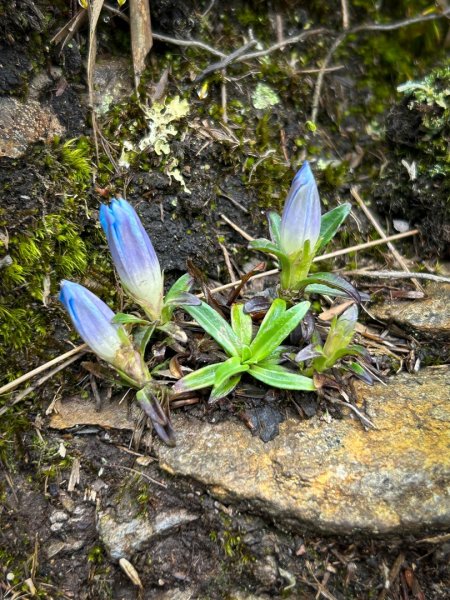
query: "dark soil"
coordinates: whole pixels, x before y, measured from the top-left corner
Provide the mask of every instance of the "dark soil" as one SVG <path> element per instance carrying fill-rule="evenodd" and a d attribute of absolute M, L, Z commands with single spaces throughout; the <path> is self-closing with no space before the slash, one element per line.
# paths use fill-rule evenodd
<path fill-rule="evenodd" d="M 49 430 L 45 410 L 56 396 L 91 393 L 83 367 L 72 366 L 0 416 L 0 598 L 33 598 L 30 580 L 39 598 L 110 599 L 152 598 L 232 599 L 255 593 L 262 598 L 316 598 L 359 599 L 445 600 L 450 597 L 450 543 L 426 544 L 414 539 L 386 540 L 323 538 L 306 531 L 286 531 L 242 506 L 223 506 L 194 482 L 162 473 L 155 459 L 145 468 L 135 460 L 143 455 L 152 457 L 151 439 L 134 445 L 131 433 L 88 427 L 62 434 Z M 0 255 L 15 251 L 18 237 L 31 238 L 47 214 L 66 214 L 65 197 L 74 194 L 70 218 L 86 249 L 87 269 L 74 270 L 69 276 L 98 290 L 119 309 L 125 302 L 116 285 L 97 224 L 98 202 L 119 191 L 133 201 L 152 239 L 168 282 L 185 272 L 188 258 L 214 282 L 230 280 L 218 241 L 224 242 L 238 275 L 246 262 L 263 258 L 247 251 L 247 242 L 220 219 L 222 213 L 253 236 L 266 235 L 265 210 L 279 209 L 299 158 L 318 157 L 327 163 L 318 176 L 324 204 L 331 208 L 338 199 L 347 199 L 350 184 L 357 183 L 374 196 L 390 227 L 392 217 L 407 218 L 412 226 L 422 227 L 423 239 L 417 247 L 417 258 L 444 256 L 448 194 L 435 179 L 408 188 L 408 175 L 400 165 L 403 147 L 415 146 L 420 116 L 408 113 L 409 122 L 404 126 L 404 103 L 392 109 L 396 85 L 402 82 L 403 71 L 394 78 L 392 64 L 407 64 L 415 79 L 443 57 L 439 46 L 429 60 L 422 57 L 422 44 L 429 44 L 430 30 L 423 26 L 410 39 L 402 33 L 387 39 L 352 41 L 336 61 L 348 67 L 326 78 L 317 133 L 306 127 L 316 75 L 296 73 L 300 65 L 315 66 L 324 56 L 322 44 L 305 43 L 291 60 L 263 64 L 247 79 L 251 66 L 239 66 L 229 72 L 237 81 L 228 84 L 228 128 L 238 139 L 239 145 L 202 137 L 194 127 L 169 142 L 191 195 L 184 192 L 164 171 L 164 160 L 154 155 L 144 156 L 127 174 L 115 173 L 102 151 L 95 185 L 77 180 L 64 163 L 59 139 L 49 146 L 35 145 L 20 159 L 0 159 L 0 231 L 5 227 L 11 239 L 10 247 L 0 246 Z M 84 28 L 62 53 L 50 48 L 49 39 L 71 16 L 69 3 L 9 0 L 0 4 L 0 96 L 25 97 L 32 75 L 56 65 L 63 73 L 41 92 L 40 101 L 53 108 L 68 131 L 65 140 L 92 133 L 84 97 L 86 91 L 83 64 L 86 59 L 87 32 Z M 152 3 L 154 29 L 181 38 L 210 36 L 208 43 L 233 51 L 250 29 L 265 42 L 276 39 L 273 24 L 278 13 L 285 18 L 285 35 L 296 35 L 309 20 L 339 32 L 342 21 L 338 10 L 320 1 L 299 9 L 294 2 L 233 3 L 225 8 L 213 3 L 208 27 L 200 16 L 210 2 L 177 3 L 160 0 Z M 51 294 L 45 307 L 28 282 L 0 288 L 0 307 L 24 309 L 33 333 L 22 346 L 4 338 L 0 362 L 4 382 L 71 348 L 66 342 L 72 334 L 56 298 L 58 281 L 67 275 L 58 262 L 58 244 L 48 265 L 34 265 L 29 269 L 51 275 Z M 126 502 L 139 514 L 154 515 L 164 509 L 186 509 L 200 518 L 172 533 L 154 540 L 131 559 L 142 580 L 143 591 L 139 591 L 103 547 L 96 527 L 96 509 Z M 220 122 L 220 75 L 212 76 L 206 101 L 200 99 L 190 75 L 215 61 L 211 56 L 156 43 L 143 86 L 155 85 L 167 63 L 172 66 L 167 95 L 187 94 L 191 105 L 189 124 Z M 127 54 L 130 39 L 125 23 L 111 18 L 100 23 L 99 55 Z M 267 116 L 251 110 L 251 93 L 258 81 L 267 81 L 283 98 L 283 104 Z M 117 161 L 121 131 L 117 124 L 138 112 L 134 101 L 113 108 L 103 124 Z M 372 3 L 356 2 L 351 14 L 354 23 L 381 19 Z M 361 218 L 360 231 L 351 226 L 339 236 L 341 245 L 358 242 L 369 227 Z M 368 125 L 388 123 L 389 139 L 382 141 L 366 133 Z M 81 462 L 80 482 L 72 493 L 67 490 L 74 457 Z M 405 1 L 381 17 L 392 21 L 409 15 Z M 305 419 L 319 409 L 306 401 L 301 405 Z M 391 588 L 382 592 L 390 571 L 398 566 Z M 65 511 L 61 527 L 54 527 L 54 511 Z M 387 159 L 387 178 L 372 187 Z M 202 419 L 206 410 L 202 403 L 192 410 Z M 411 10 L 415 15 L 425 7 L 417 0 Z M 233 407 L 224 406 L 222 418 L 230 418 Z M 249 405 L 246 416 L 251 421 L 253 407 Z M 63 443 L 68 457 L 58 452 Z M 88 160 L 95 162 L 93 147 Z"/>

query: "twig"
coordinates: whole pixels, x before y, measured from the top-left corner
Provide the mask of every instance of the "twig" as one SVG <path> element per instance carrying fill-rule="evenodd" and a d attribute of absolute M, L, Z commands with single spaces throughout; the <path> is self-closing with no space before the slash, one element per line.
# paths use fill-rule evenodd
<path fill-rule="evenodd" d="M 26 381 L 57 364 L 77 354 L 77 358 L 81 357 L 81 352 L 88 348 L 87 344 L 83 344 L 55 358 L 25 374 L 19 377 L 13 381 L 6 384 L 0 388 L 0 395 L 7 393 Z"/>
<path fill-rule="evenodd" d="M 225 198 L 227 199 L 234 205 L 245 213 L 249 213 L 248 209 L 232 197 L 227 194 L 221 189 L 220 190 L 220 195 Z"/>
<path fill-rule="evenodd" d="M 148 481 L 164 488 L 165 489 L 167 489 L 167 485 L 155 479 L 154 479 L 141 471 L 121 465 L 111 464 L 107 464 L 106 467 L 119 469 L 123 469 L 127 471 L 135 474 L 141 476 Z"/>
<path fill-rule="evenodd" d="M 153 38 L 156 40 L 180 46 L 189 47 L 196 47 L 204 50 L 212 54 L 221 58 L 225 58 L 227 55 L 219 50 L 216 49 L 200 41 L 194 40 L 186 40 L 174 38 L 153 32 Z"/>
<path fill-rule="evenodd" d="M 237 61 L 237 59 L 243 55 L 248 49 L 252 47 L 257 43 L 256 40 L 251 40 L 239 48 L 223 58 L 219 61 L 210 65 L 205 69 L 195 78 L 194 82 L 195 84 L 200 82 L 211 73 L 217 70 L 222 70 L 232 63 Z"/>
<path fill-rule="evenodd" d="M 226 70 L 224 69 L 222 70 L 221 93 L 221 98 L 222 116 L 222 120 L 225 124 L 228 122 L 227 105 L 227 99 L 226 76 Z"/>
<path fill-rule="evenodd" d="M 385 582 L 385 586 L 378 596 L 377 600 L 384 600 L 386 597 L 393 583 L 398 576 L 402 565 L 405 559 L 405 555 L 401 552 L 394 562 L 394 563 L 389 572 L 388 578 Z"/>
<path fill-rule="evenodd" d="M 225 263 L 230 276 L 230 281 L 235 282 L 236 281 L 236 277 L 233 269 L 228 251 L 224 245 L 218 240 L 219 247 L 220 247 L 224 256 Z"/>
<path fill-rule="evenodd" d="M 393 279 L 405 279 L 412 278 L 428 280 L 444 283 L 450 283 L 450 277 L 441 276 L 428 273 L 422 273 L 403 271 L 375 271 L 355 270 L 350 271 L 344 271 L 343 273 L 347 275 L 367 277 L 370 278 Z"/>
<path fill-rule="evenodd" d="M 347 0 L 341 0 L 342 18 L 342 25 L 344 30 L 347 30 L 349 27 L 349 13 Z"/>
<path fill-rule="evenodd" d="M 220 216 L 223 220 L 242 236 L 242 237 L 248 241 L 252 241 L 255 239 L 246 232 L 236 224 L 232 221 L 225 215 L 221 213 Z"/>
<path fill-rule="evenodd" d="M 17 395 L 11 403 L 0 408 L 0 417 L 8 410 L 13 406 L 22 400 L 32 392 L 52 377 L 80 358 L 81 354 L 73 356 L 39 379 L 33 384 L 28 387 Z"/>
<path fill-rule="evenodd" d="M 310 120 L 315 123 L 317 119 L 320 98 L 324 74 L 333 55 L 337 49 L 345 40 L 349 35 L 365 31 L 391 31 L 415 24 L 447 17 L 450 13 L 450 8 L 440 13 L 432 14 L 423 16 L 419 16 L 403 20 L 388 24 L 378 24 L 374 23 L 370 24 L 362 25 L 347 30 L 340 34 L 331 47 L 323 61 L 322 68 L 317 78 L 313 98 L 311 114 Z"/>
<path fill-rule="evenodd" d="M 383 238 L 387 238 L 385 231 L 378 222 L 376 218 L 360 196 L 356 187 L 352 186 L 350 191 L 352 196 L 356 200 L 366 216 L 372 224 L 379 235 Z M 392 243 L 388 242 L 387 245 L 395 260 L 403 270 L 409 272 L 409 269 L 405 261 Z M 418 280 L 413 278 L 412 281 L 414 285 L 419 291 L 424 292 L 424 290 Z"/>
<path fill-rule="evenodd" d="M 236 62 L 242 62 L 250 60 L 255 58 L 259 58 L 267 55 L 279 50 L 283 49 L 285 46 L 295 44 L 311 36 L 330 32 L 325 28 L 317 28 L 304 31 L 297 35 L 291 37 L 285 38 L 281 41 L 274 44 L 266 49 L 245 54 L 237 59 Z"/>
<path fill-rule="evenodd" d="M 133 66 L 135 86 L 136 91 L 138 89 L 140 78 L 145 68 L 145 60 L 153 44 L 152 36 L 149 0 L 129 0 L 130 23 L 131 37 L 131 45 Z"/>

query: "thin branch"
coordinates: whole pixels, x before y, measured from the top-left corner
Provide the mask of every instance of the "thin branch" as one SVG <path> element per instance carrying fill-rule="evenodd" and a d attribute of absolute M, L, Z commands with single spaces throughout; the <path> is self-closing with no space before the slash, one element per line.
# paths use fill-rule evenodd
<path fill-rule="evenodd" d="M 14 405 L 21 401 L 27 396 L 40 386 L 59 372 L 63 370 L 68 366 L 80 358 L 81 355 L 75 355 L 70 358 L 40 378 L 34 383 L 20 392 L 14 399 L 11 403 L 0 408 L 0 416 L 1 416 Z"/>
<path fill-rule="evenodd" d="M 441 276 L 428 273 L 421 273 L 405 271 L 375 271 L 355 270 L 350 271 L 344 271 L 343 274 L 355 276 L 359 276 L 371 278 L 390 279 L 409 279 L 413 278 L 420 279 L 429 280 L 442 283 L 450 283 L 450 277 Z"/>
<path fill-rule="evenodd" d="M 57 364 L 75 355 L 81 355 L 81 352 L 88 348 L 87 344 L 83 344 L 57 357 L 21 376 L 13 381 L 6 384 L 0 388 L 0 395 L 7 393 L 26 381 Z"/>
<path fill-rule="evenodd" d="M 361 196 L 360 196 L 356 187 L 352 185 L 350 192 L 366 216 L 372 224 L 377 232 L 382 238 L 386 238 L 387 236 L 385 232 L 372 212 L 367 206 Z M 393 244 L 389 242 L 387 245 L 394 258 L 394 259 L 403 270 L 409 272 L 409 269 L 405 261 Z M 425 291 L 417 279 L 412 279 L 414 286 L 421 292 Z"/>
<path fill-rule="evenodd" d="M 331 47 L 326 56 L 323 62 L 321 71 L 318 76 L 315 87 L 313 98 L 311 115 L 310 120 L 315 123 L 317 119 L 320 98 L 324 74 L 330 62 L 333 55 L 337 49 L 345 40 L 349 35 L 365 31 L 391 31 L 419 23 L 430 21 L 446 17 L 450 14 L 450 8 L 440 13 L 433 14 L 422 16 L 418 16 L 387 24 L 376 24 L 376 23 L 361 25 L 347 30 L 340 34 Z"/>
<path fill-rule="evenodd" d="M 281 41 L 274 44 L 268 48 L 250 53 L 244 55 L 238 58 L 236 62 L 242 62 L 261 57 L 266 56 L 274 52 L 274 51 L 283 49 L 285 46 L 295 44 L 306 39 L 311 36 L 330 32 L 325 28 L 317 28 L 304 31 L 297 35 L 291 37 L 285 38 Z"/>
<path fill-rule="evenodd" d="M 204 50 L 212 54 L 221 58 L 226 58 L 226 54 L 200 41 L 194 40 L 186 40 L 174 38 L 153 32 L 153 38 L 156 40 L 175 45 L 187 47 L 196 47 Z"/>
<path fill-rule="evenodd" d="M 243 55 L 248 49 L 252 47 L 257 43 L 256 40 L 251 40 L 221 60 L 217 62 L 210 65 L 205 69 L 195 78 L 194 82 L 195 84 L 200 82 L 211 73 L 217 70 L 222 70 L 232 63 L 237 61 L 237 59 Z"/>

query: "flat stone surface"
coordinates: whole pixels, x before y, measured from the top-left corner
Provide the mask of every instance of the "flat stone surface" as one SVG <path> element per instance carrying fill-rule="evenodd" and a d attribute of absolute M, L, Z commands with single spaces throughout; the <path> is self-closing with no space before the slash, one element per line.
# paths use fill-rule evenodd
<path fill-rule="evenodd" d="M 64 128 L 57 117 L 50 108 L 43 106 L 34 100 L 22 102 L 14 98 L 0 98 L 0 157 L 4 156 L 14 158 L 20 157 L 31 143 L 39 141 L 50 142 L 55 135 L 64 135 Z"/>
<path fill-rule="evenodd" d="M 137 405 L 130 406 L 125 402 L 120 403 L 116 400 L 107 401 L 103 402 L 100 410 L 97 410 L 94 402 L 90 399 L 84 399 L 77 397 L 73 397 L 62 400 L 59 400 L 55 403 L 49 425 L 51 428 L 60 430 L 85 425 L 99 426 L 106 428 L 112 428 L 130 430 L 134 430 L 139 412 Z"/>
<path fill-rule="evenodd" d="M 426 287 L 427 296 L 424 300 L 404 301 L 393 301 L 371 307 L 371 311 L 376 318 L 396 324 L 406 331 L 413 333 L 416 337 L 432 341 L 446 341 L 450 344 L 450 284 L 434 283 Z"/>
<path fill-rule="evenodd" d="M 229 420 L 216 425 L 179 415 L 174 415 L 174 424 L 177 434 L 177 446 L 171 449 L 161 444 L 157 449 L 161 466 L 171 473 L 192 477 L 209 487 L 211 493 L 221 500 L 242 502 L 246 505 L 292 527 L 303 526 L 326 533 L 421 534 L 432 529 L 450 528 L 450 366 L 423 369 L 416 375 L 402 374 L 389 380 L 387 386 L 357 384 L 360 406 L 364 406 L 377 429 L 365 431 L 359 422 L 349 417 L 327 423 L 316 418 L 306 421 L 288 420 L 280 425 L 280 436 L 265 444 L 252 435 L 242 424 Z"/>
<path fill-rule="evenodd" d="M 122 558 L 130 559 L 134 554 L 142 549 L 156 537 L 169 534 L 175 529 L 198 519 L 198 514 L 191 513 L 184 509 L 167 510 L 156 514 L 153 518 L 137 513 L 131 502 L 118 502 L 115 506 L 99 510 L 97 514 L 97 528 L 101 539 L 111 558 L 118 560 Z"/>

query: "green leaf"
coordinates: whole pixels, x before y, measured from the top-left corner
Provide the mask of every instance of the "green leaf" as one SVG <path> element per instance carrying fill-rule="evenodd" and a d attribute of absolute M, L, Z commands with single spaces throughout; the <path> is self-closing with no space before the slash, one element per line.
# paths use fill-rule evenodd
<path fill-rule="evenodd" d="M 324 247 L 334 236 L 340 227 L 351 211 L 351 203 L 345 203 L 324 214 L 321 219 L 321 224 L 318 250 Z"/>
<path fill-rule="evenodd" d="M 166 323 L 157 327 L 158 331 L 162 331 L 163 333 L 167 334 L 172 338 L 177 341 L 183 344 L 186 344 L 188 340 L 187 334 L 180 326 L 173 322 L 170 321 Z"/>
<path fill-rule="evenodd" d="M 249 244 L 249 248 L 274 255 L 280 260 L 286 259 L 285 253 L 281 251 L 279 247 L 275 243 L 263 238 L 262 238 L 251 241 Z"/>
<path fill-rule="evenodd" d="M 279 248 L 281 243 L 281 237 L 280 233 L 281 223 L 281 216 L 277 213 L 271 210 L 267 215 L 269 226 L 270 234 L 271 238 L 275 245 Z"/>
<path fill-rule="evenodd" d="M 247 372 L 249 369 L 249 365 L 243 365 L 239 357 L 232 357 L 224 362 L 217 368 L 214 381 L 214 385 L 218 387 L 222 387 L 225 381 L 235 375 L 239 373 Z"/>
<path fill-rule="evenodd" d="M 285 306 L 285 301 L 278 299 L 274 301 L 265 318 L 258 333 L 250 346 L 252 353 L 251 363 L 256 363 L 262 360 L 272 353 L 281 343 L 295 328 L 300 322 L 310 307 L 310 302 L 301 302 L 283 313 L 271 319 L 270 313 L 273 306 L 278 303 L 283 303 L 274 308 L 274 313 L 278 308 L 278 306 Z M 266 323 L 269 315 L 269 319 Z"/>
<path fill-rule="evenodd" d="M 133 333 L 133 340 L 135 347 L 137 347 L 141 356 L 144 356 L 147 346 L 152 336 L 155 329 L 155 325 L 151 324 L 150 326 L 146 326 L 137 328 Z"/>
<path fill-rule="evenodd" d="M 233 304 L 231 310 L 231 322 L 232 328 L 240 340 L 244 345 L 250 345 L 252 338 L 252 319 L 250 315 L 245 313 L 243 304 Z"/>
<path fill-rule="evenodd" d="M 165 304 L 171 301 L 173 297 L 175 297 L 181 292 L 189 292 L 192 286 L 193 278 L 187 273 L 179 278 L 171 287 L 165 296 Z"/>
<path fill-rule="evenodd" d="M 372 385 L 374 380 L 372 374 L 362 367 L 359 363 L 355 362 L 351 362 L 351 363 L 345 367 L 352 372 L 363 381 L 368 384 Z"/>
<path fill-rule="evenodd" d="M 268 310 L 263 320 L 260 325 L 256 336 L 254 342 L 258 336 L 263 335 L 272 325 L 274 321 L 280 316 L 285 313 L 286 309 L 286 302 L 283 300 L 278 298 L 273 301 Z"/>
<path fill-rule="evenodd" d="M 362 300 L 361 296 L 354 286 L 341 277 L 330 273 L 322 272 L 320 273 L 316 273 L 308 277 L 300 282 L 299 289 L 304 288 L 312 293 L 314 290 L 313 285 L 323 285 L 332 290 L 334 289 L 344 293 L 349 297 L 359 304 L 360 304 Z M 336 295 L 336 291 L 332 293 Z"/>
<path fill-rule="evenodd" d="M 315 387 L 312 379 L 292 372 L 279 365 L 275 365 L 262 363 L 258 365 L 253 365 L 250 367 L 249 374 L 255 378 L 272 387 L 283 389 L 315 391 Z"/>
<path fill-rule="evenodd" d="M 196 296 L 189 292 L 181 292 L 181 291 L 171 296 L 168 300 L 166 296 L 164 303 L 164 307 L 174 307 L 187 305 L 191 305 L 198 306 L 201 304 L 201 300 Z"/>
<path fill-rule="evenodd" d="M 221 366 L 222 363 L 216 363 L 214 364 L 205 366 L 185 376 L 176 382 L 172 389 L 173 393 L 180 393 L 210 387 L 214 385 L 215 378 L 217 369 Z"/>
<path fill-rule="evenodd" d="M 221 347 L 231 356 L 240 356 L 241 342 L 231 327 L 217 312 L 204 302 L 199 306 L 190 306 L 186 305 L 182 308 L 190 314 L 205 331 L 214 338 Z"/>
<path fill-rule="evenodd" d="M 215 402 L 220 399 L 225 397 L 232 392 L 239 382 L 241 378 L 240 373 L 224 381 L 224 383 L 220 386 L 214 386 L 211 392 L 208 402 L 211 404 Z"/>
<path fill-rule="evenodd" d="M 123 313 L 116 313 L 111 322 L 117 324 L 132 324 L 149 325 L 150 321 L 137 317 L 135 315 Z"/>

